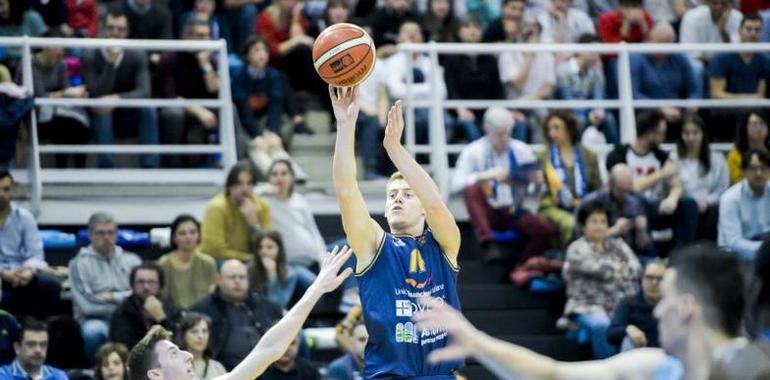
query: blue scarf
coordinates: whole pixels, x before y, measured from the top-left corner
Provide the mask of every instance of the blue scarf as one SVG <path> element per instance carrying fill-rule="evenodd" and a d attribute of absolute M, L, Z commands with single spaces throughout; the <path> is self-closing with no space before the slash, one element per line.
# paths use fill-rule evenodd
<path fill-rule="evenodd" d="M 573 199 L 580 199 L 588 192 L 588 186 L 586 180 L 585 166 L 583 160 L 580 150 L 577 146 L 573 149 L 574 153 L 574 167 L 573 172 L 575 180 L 575 193 L 574 195 L 569 184 L 569 178 L 563 163 L 561 159 L 558 147 L 554 144 L 549 145 L 550 160 L 560 181 L 563 185 L 561 190 L 558 195 L 559 202 L 562 207 L 568 209 L 573 209 Z"/>
<path fill-rule="evenodd" d="M 514 179 L 516 170 L 518 166 L 516 158 L 512 148 L 508 145 L 507 152 L 510 173 L 509 177 Z M 499 182 L 495 179 L 491 180 L 490 193 L 488 198 L 492 200 L 497 200 Z M 490 146 L 489 154 L 487 157 L 486 169 L 490 169 L 495 167 L 495 155 L 494 150 Z M 515 191 L 514 186 L 510 185 L 509 187 L 511 192 L 511 199 L 514 200 L 515 198 Z"/>

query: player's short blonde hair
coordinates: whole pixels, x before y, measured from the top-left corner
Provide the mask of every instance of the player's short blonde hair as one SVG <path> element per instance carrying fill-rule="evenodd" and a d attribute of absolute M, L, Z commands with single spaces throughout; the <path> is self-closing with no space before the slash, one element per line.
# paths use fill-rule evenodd
<path fill-rule="evenodd" d="M 401 172 L 397 171 L 396 170 L 389 178 L 386 184 L 386 192 L 392 183 L 398 180 L 402 180 L 406 181 L 406 180 L 404 176 Z"/>

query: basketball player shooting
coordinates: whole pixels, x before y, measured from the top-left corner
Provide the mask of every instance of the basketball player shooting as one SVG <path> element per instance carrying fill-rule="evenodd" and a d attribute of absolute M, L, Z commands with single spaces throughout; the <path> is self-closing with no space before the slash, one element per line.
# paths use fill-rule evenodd
<path fill-rule="evenodd" d="M 411 320 L 411 316 L 422 309 L 417 299 L 429 295 L 456 309 L 460 308 L 457 290 L 457 260 L 460 244 L 460 233 L 453 216 L 444 202 L 434 182 L 401 144 L 404 125 L 401 100 L 397 101 L 389 110 L 383 146 L 398 171 L 389 178 L 386 187 L 386 218 L 391 232 L 386 232 L 371 218 L 356 179 L 356 162 L 354 150 L 355 128 L 359 110 L 356 99 L 358 88 L 342 88 L 330 86 L 330 94 L 337 123 L 337 134 L 333 164 L 333 177 L 346 237 L 357 258 L 356 270 L 366 327 L 369 332 L 369 339 L 365 353 L 364 378 L 454 379 L 454 371 L 462 365 L 462 361 L 452 361 L 436 364 L 429 363 L 426 358 L 431 351 L 446 347 L 448 343 L 447 333 L 440 329 L 418 330 Z"/>

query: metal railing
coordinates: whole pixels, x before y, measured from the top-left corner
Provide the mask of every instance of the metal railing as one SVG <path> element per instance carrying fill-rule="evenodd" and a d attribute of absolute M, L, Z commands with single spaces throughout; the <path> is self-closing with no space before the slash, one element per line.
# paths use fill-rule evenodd
<path fill-rule="evenodd" d="M 31 185 L 30 203 L 33 211 L 39 212 L 43 191 L 43 184 L 56 182 L 81 183 L 221 183 L 227 170 L 236 162 L 236 145 L 227 50 L 225 41 L 151 40 L 99 39 L 42 38 L 27 37 L 0 37 L 0 46 L 22 47 L 22 85 L 32 93 L 33 87 L 32 48 L 51 47 L 92 49 L 110 47 L 151 51 L 214 51 L 218 54 L 216 67 L 220 82 L 217 99 L 167 99 L 145 98 L 119 99 L 34 97 L 35 106 L 69 106 L 92 107 L 141 108 L 200 106 L 219 109 L 219 143 L 215 145 L 196 144 L 184 145 L 87 145 L 39 144 L 36 112 L 31 112 L 30 139 L 30 154 L 26 176 L 19 176 Z M 166 154 L 221 154 L 220 169 L 42 169 L 40 155 L 53 153 L 106 153 L 139 154 L 153 153 Z"/>
<path fill-rule="evenodd" d="M 406 148 L 413 153 L 428 153 L 430 157 L 430 171 L 445 197 L 449 196 L 450 169 L 448 162 L 448 153 L 459 153 L 465 145 L 461 144 L 447 144 L 443 118 L 443 110 L 463 107 L 478 109 L 493 106 L 501 106 L 515 109 L 570 108 L 598 108 L 619 109 L 620 142 L 629 142 L 634 138 L 636 129 L 634 110 L 667 107 L 742 108 L 753 107 L 770 107 L 770 99 L 644 99 L 634 100 L 631 80 L 630 53 L 655 53 L 662 54 L 696 52 L 770 52 L 770 45 L 761 43 L 739 44 L 651 44 L 647 43 L 633 44 L 622 43 L 606 44 L 539 44 L 509 43 L 439 43 L 431 42 L 423 44 L 399 44 L 399 50 L 408 53 L 427 54 L 431 61 L 431 97 L 427 99 L 415 99 L 412 94 L 413 76 L 413 61 L 407 58 L 407 90 L 405 98 L 406 112 Z M 439 54 L 499 54 L 506 52 L 557 53 L 589 52 L 618 55 L 618 99 L 594 100 L 481 100 L 477 99 L 459 100 L 441 99 L 436 74 L 439 63 Z M 416 144 L 415 137 L 414 108 L 430 108 L 428 144 Z M 598 147 L 600 159 L 607 155 L 610 146 Z M 729 144 L 715 145 L 717 151 L 729 150 Z M 538 150 L 543 146 L 532 146 Z"/>

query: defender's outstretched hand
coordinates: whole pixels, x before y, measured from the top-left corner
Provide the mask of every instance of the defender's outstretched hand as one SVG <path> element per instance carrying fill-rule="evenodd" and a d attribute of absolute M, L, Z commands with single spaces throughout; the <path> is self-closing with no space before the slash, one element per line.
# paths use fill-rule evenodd
<path fill-rule="evenodd" d="M 353 250 L 346 246 L 340 248 L 336 245 L 333 250 L 324 257 L 321 264 L 321 269 L 312 286 L 316 287 L 324 293 L 330 292 L 336 289 L 347 278 L 353 273 L 353 268 L 347 268 L 340 274 L 341 267 L 346 263 L 353 253 Z"/>
<path fill-rule="evenodd" d="M 339 128 L 347 126 L 354 127 L 356 122 L 359 111 L 359 106 L 357 102 L 358 91 L 358 87 L 346 87 L 344 88 L 329 85 L 329 93 L 332 103 L 333 111 Z"/>
<path fill-rule="evenodd" d="M 446 330 L 449 334 L 450 344 L 446 347 L 432 351 L 428 356 L 428 360 L 433 363 L 452 361 L 466 358 L 474 353 L 477 341 L 482 333 L 472 326 L 459 311 L 439 300 L 435 298 L 421 298 L 418 303 L 426 307 L 425 311 L 417 313 L 412 319 L 416 323 L 418 330 L 426 330 L 437 329 Z"/>
<path fill-rule="evenodd" d="M 401 144 L 401 139 L 403 134 L 404 126 L 403 109 L 401 100 L 397 100 L 393 106 L 390 109 L 387 116 L 387 125 L 383 142 L 384 146 L 397 146 Z"/>

